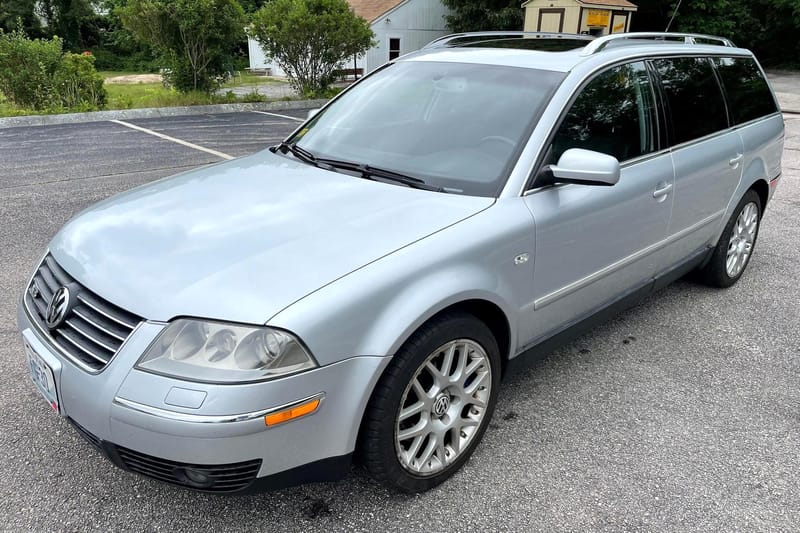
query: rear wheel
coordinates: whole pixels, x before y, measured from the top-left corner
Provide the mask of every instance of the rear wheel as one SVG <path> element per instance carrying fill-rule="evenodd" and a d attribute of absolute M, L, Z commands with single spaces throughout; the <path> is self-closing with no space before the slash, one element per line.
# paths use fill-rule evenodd
<path fill-rule="evenodd" d="M 752 256 L 757 239 L 760 223 L 762 206 L 760 198 L 755 191 L 749 190 L 738 204 L 724 230 L 709 262 L 700 272 L 701 279 L 709 285 L 720 287 L 728 287 L 734 284 L 742 275 Z"/>
<path fill-rule="evenodd" d="M 366 468 L 374 478 L 394 488 L 407 492 L 422 492 L 438 485 L 455 473 L 468 459 L 480 440 L 492 415 L 498 392 L 500 373 L 500 358 L 498 346 L 488 327 L 474 316 L 461 313 L 451 313 L 434 320 L 417 331 L 395 356 L 377 386 L 366 415 L 361 443 Z"/>

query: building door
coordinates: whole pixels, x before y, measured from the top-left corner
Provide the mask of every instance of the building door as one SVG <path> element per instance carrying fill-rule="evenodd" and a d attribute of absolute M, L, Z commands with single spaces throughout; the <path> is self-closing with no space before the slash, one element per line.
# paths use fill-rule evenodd
<path fill-rule="evenodd" d="M 561 8 L 559 9 L 540 9 L 537 27 L 537 31 L 542 32 L 548 32 L 559 33 L 563 31 L 565 8 Z"/>
<path fill-rule="evenodd" d="M 401 39 L 393 37 L 389 39 L 389 61 L 393 60 L 397 58 L 401 55 Z"/>
<path fill-rule="evenodd" d="M 619 33 L 623 33 L 627 31 L 628 22 L 628 18 L 629 14 L 623 11 L 616 11 L 612 13 L 611 22 L 609 32 L 610 34 Z"/>

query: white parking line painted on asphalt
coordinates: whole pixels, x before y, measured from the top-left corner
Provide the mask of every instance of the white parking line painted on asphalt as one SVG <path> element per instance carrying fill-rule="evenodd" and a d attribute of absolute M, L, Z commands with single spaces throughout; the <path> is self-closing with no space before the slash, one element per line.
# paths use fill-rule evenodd
<path fill-rule="evenodd" d="M 254 110 L 250 112 L 261 114 L 278 117 L 280 118 L 284 118 L 300 122 L 304 122 L 306 120 L 305 119 L 274 113 Z"/>
<path fill-rule="evenodd" d="M 208 153 L 217 157 L 227 160 L 236 159 L 232 156 L 212 149 L 207 148 L 185 141 L 145 128 L 120 120 L 111 120 L 109 121 L 123 126 L 129 128 L 170 141 L 190 148 Z"/>

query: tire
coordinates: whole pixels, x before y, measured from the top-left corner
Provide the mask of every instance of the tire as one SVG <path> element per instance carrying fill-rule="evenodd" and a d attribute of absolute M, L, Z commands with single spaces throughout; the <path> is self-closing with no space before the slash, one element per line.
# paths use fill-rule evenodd
<path fill-rule="evenodd" d="M 394 489 L 409 493 L 424 492 L 440 484 L 456 472 L 469 458 L 482 438 L 493 413 L 499 389 L 501 362 L 497 342 L 487 326 L 471 314 L 453 312 L 435 318 L 415 332 L 393 358 L 376 387 L 365 414 L 360 443 L 362 461 L 367 470 L 374 479 Z"/>
<path fill-rule="evenodd" d="M 699 272 L 699 277 L 702 282 L 711 286 L 723 288 L 732 286 L 743 274 L 754 252 L 760 226 L 762 207 L 759 195 L 751 188 L 740 201 L 726 225 L 709 261 Z M 736 260 L 732 269 L 732 262 L 735 258 Z"/>

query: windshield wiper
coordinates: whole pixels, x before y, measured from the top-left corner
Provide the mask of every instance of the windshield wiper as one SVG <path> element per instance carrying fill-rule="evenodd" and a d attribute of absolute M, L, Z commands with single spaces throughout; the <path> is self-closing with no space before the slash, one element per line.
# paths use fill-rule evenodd
<path fill-rule="evenodd" d="M 298 159 L 308 164 L 317 165 L 317 158 L 310 152 L 300 147 L 295 143 L 290 143 L 283 141 L 270 149 L 274 152 L 279 151 L 285 155 L 288 151 Z"/>
<path fill-rule="evenodd" d="M 329 167 L 332 169 L 342 169 L 360 173 L 363 178 L 368 179 L 380 178 L 405 185 L 412 188 L 438 192 L 446 192 L 443 188 L 428 184 L 422 179 L 387 169 L 376 167 L 369 165 L 340 160 L 325 158 L 315 158 L 315 163 L 322 168 Z"/>
<path fill-rule="evenodd" d="M 300 147 L 295 143 L 283 142 L 269 149 L 274 153 L 279 151 L 285 155 L 287 151 L 303 162 L 328 170 L 341 169 L 356 172 L 366 179 L 379 178 L 398 183 L 414 188 L 438 192 L 446 192 L 444 188 L 427 184 L 424 180 L 394 171 L 363 164 L 334 159 L 317 157 L 309 151 Z"/>

